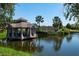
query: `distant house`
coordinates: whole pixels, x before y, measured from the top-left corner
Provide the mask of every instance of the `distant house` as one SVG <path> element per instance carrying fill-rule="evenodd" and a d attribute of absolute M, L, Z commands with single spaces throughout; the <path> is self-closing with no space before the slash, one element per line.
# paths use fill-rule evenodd
<path fill-rule="evenodd" d="M 33 27 L 31 23 L 27 22 L 25 19 L 21 18 L 15 21 L 17 22 L 14 23 L 8 23 L 7 30 L 7 38 L 10 39 L 22 39 L 23 40 L 24 39 L 33 38 L 37 37 L 35 28 Z"/>

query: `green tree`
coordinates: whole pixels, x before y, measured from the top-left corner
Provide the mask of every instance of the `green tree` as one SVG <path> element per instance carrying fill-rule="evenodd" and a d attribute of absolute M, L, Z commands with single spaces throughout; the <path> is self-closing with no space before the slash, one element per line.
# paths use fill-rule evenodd
<path fill-rule="evenodd" d="M 7 22 L 11 22 L 9 21 L 12 20 L 14 13 L 15 8 L 15 4 L 11 3 L 0 3 L 0 21 L 2 21 L 3 19 L 3 22 L 2 23 L 6 25 Z M 0 23 L 1 23 L 2 22 L 0 22 Z"/>
<path fill-rule="evenodd" d="M 43 17 L 39 15 L 39 16 L 34 17 L 36 18 L 36 20 L 38 27 L 40 27 L 40 23 L 43 23 L 44 22 L 43 18 L 44 19 Z"/>
<path fill-rule="evenodd" d="M 56 31 L 61 28 L 62 28 L 62 22 L 58 16 L 55 16 L 53 19 L 53 26 L 56 30 Z"/>
<path fill-rule="evenodd" d="M 36 28 L 38 28 L 38 25 L 35 23 L 31 24 Z"/>
<path fill-rule="evenodd" d="M 71 25 L 69 23 L 66 25 L 66 29 L 67 28 L 71 29 Z"/>
<path fill-rule="evenodd" d="M 71 19 L 79 21 L 78 16 L 79 18 L 79 3 L 65 3 L 64 6 L 64 12 L 65 18 L 71 20 Z"/>

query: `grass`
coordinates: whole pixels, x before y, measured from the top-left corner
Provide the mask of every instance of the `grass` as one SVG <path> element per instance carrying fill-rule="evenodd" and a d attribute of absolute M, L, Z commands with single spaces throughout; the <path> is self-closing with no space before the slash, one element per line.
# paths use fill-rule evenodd
<path fill-rule="evenodd" d="M 74 30 L 70 29 L 70 32 L 79 32 L 79 30 Z"/>
<path fill-rule="evenodd" d="M 2 39 L 6 38 L 7 30 L 3 30 L 5 31 L 0 32 L 0 39 Z"/>
<path fill-rule="evenodd" d="M 4 47 L 0 47 L 0 56 L 31 56 L 31 54 L 26 52 L 18 51 L 17 51 L 13 49 Z"/>

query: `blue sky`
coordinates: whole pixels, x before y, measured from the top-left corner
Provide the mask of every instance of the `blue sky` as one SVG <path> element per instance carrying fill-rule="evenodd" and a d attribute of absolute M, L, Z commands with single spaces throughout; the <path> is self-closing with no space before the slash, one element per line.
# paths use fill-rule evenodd
<path fill-rule="evenodd" d="M 62 3 L 22 3 L 15 6 L 15 14 L 13 18 L 16 19 L 20 18 L 21 17 L 22 17 L 28 20 L 28 22 L 35 23 L 35 17 L 39 15 L 43 16 L 44 18 L 44 23 L 41 23 L 41 25 L 45 26 L 43 25 L 50 26 L 51 26 L 53 22 L 52 20 L 54 17 L 55 16 L 59 16 L 60 17 L 62 22 L 63 22 L 63 25 L 66 25 L 67 23 L 71 23 L 71 24 L 75 22 L 73 21 L 71 21 L 65 20 L 64 13 L 63 14 L 64 7 Z"/>

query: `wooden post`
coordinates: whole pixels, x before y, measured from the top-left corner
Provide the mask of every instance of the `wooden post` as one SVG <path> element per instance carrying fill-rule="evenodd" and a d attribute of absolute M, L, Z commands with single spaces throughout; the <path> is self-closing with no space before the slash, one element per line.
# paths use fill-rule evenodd
<path fill-rule="evenodd" d="M 21 29 L 21 40 L 25 39 L 24 38 L 22 28 Z"/>
<path fill-rule="evenodd" d="M 31 31 L 31 27 L 30 30 L 30 38 L 32 36 Z"/>
<path fill-rule="evenodd" d="M 11 30 L 12 38 L 14 38 L 14 29 L 12 28 Z"/>

